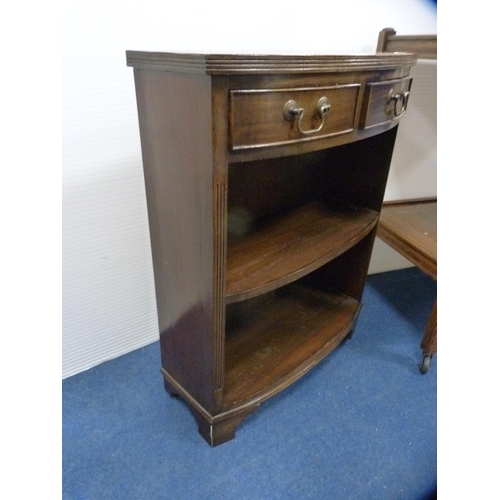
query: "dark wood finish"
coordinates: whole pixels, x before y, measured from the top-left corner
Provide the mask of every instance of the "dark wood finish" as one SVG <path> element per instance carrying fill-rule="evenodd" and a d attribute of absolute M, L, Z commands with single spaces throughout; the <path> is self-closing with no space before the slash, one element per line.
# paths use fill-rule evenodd
<path fill-rule="evenodd" d="M 306 275 L 343 253 L 363 238 L 377 223 L 378 213 L 361 207 L 351 206 L 339 206 L 333 209 L 314 202 L 264 219 L 255 231 L 229 245 L 227 259 L 227 303 L 247 299 L 282 286 Z"/>
<path fill-rule="evenodd" d="M 243 149 L 298 142 L 309 141 L 346 133 L 353 132 L 357 105 L 360 89 L 360 84 L 352 84 L 317 88 L 240 90 L 230 91 L 230 145 L 233 150 Z M 316 112 L 317 103 L 322 96 L 328 98 L 332 108 L 325 116 L 325 124 L 320 132 L 311 136 L 305 137 L 299 133 L 292 121 L 283 120 L 283 105 L 290 100 L 295 100 L 300 107 L 304 108 L 305 113 L 304 124 L 306 130 L 314 129 L 319 126 L 320 120 Z"/>
<path fill-rule="evenodd" d="M 352 330 L 358 314 L 399 119 L 387 106 L 387 96 L 370 90 L 372 84 L 409 86 L 409 71 L 416 58 L 405 54 L 362 56 L 239 56 L 127 52 L 128 65 L 134 66 L 158 310 L 163 375 L 168 393 L 183 398 L 195 416 L 201 434 L 212 447 L 233 438 L 238 425 L 265 401 L 301 377 L 333 350 Z M 302 137 L 295 122 L 283 118 L 283 105 L 292 98 L 305 108 L 304 127 L 308 129 L 319 126 L 312 109 L 325 93 L 333 104 L 320 133 Z"/>
<path fill-rule="evenodd" d="M 191 73 L 207 75 L 270 75 L 281 74 L 288 75 L 292 74 L 339 73 L 373 71 L 377 72 L 411 66 L 415 64 L 415 57 L 411 54 L 379 54 L 375 56 L 369 55 L 253 55 L 227 54 L 208 54 L 126 51 L 127 65 L 136 68 L 158 71 L 166 71 L 178 73 Z"/>
<path fill-rule="evenodd" d="M 424 272 L 436 280 L 437 276 L 437 200 L 419 201 L 408 200 L 401 202 L 394 202 L 384 205 L 381 214 L 378 229 L 378 236 L 384 241 L 404 256 Z"/>
<path fill-rule="evenodd" d="M 412 79 L 411 77 L 389 81 L 367 83 L 367 87 L 363 107 L 362 119 L 360 123 L 360 128 L 366 129 L 378 126 L 392 120 L 394 113 L 394 103 L 389 104 L 385 107 L 380 106 L 380 102 L 384 102 L 391 91 L 395 93 L 402 93 L 406 91 L 410 91 Z"/>
<path fill-rule="evenodd" d="M 213 371 L 212 332 L 214 313 L 212 308 L 214 272 L 212 266 L 214 256 L 213 243 L 211 137 L 211 99 L 210 78 L 202 75 L 175 74 L 137 70 L 135 80 L 141 138 L 148 138 L 142 149 L 154 270 L 158 317 L 163 365 L 202 405 L 211 410 L 215 408 Z M 166 141 L 165 137 L 176 137 L 176 141 Z M 170 207 L 183 207 L 174 211 Z M 176 342 L 181 337 L 182 343 Z"/>
<path fill-rule="evenodd" d="M 376 51 L 379 53 L 402 52 L 415 53 L 419 59 L 437 59 L 437 35 L 432 34 L 428 35 L 396 35 L 396 31 L 391 28 L 386 28 L 379 32 L 379 36 Z"/>
<path fill-rule="evenodd" d="M 432 356 L 437 353 L 437 299 L 436 301 L 430 315 L 421 343 L 421 348 L 424 354 Z"/>
<path fill-rule="evenodd" d="M 266 300 L 259 301 L 256 308 L 243 308 L 243 313 L 237 309 L 238 303 L 229 311 L 230 317 L 226 339 L 226 389 L 224 397 L 225 407 L 230 408 L 259 397 L 260 401 L 287 386 L 324 357 L 349 333 L 359 310 L 359 302 L 352 298 L 344 295 L 324 293 L 312 287 L 299 284 L 294 284 L 280 289 Z"/>
<path fill-rule="evenodd" d="M 413 263 L 422 271 L 437 281 L 437 199 L 431 200 L 408 200 L 400 202 L 393 202 L 383 206 L 380 217 L 377 236 Z M 437 351 L 437 301 L 431 313 L 421 344 L 424 355 L 433 356 Z"/>

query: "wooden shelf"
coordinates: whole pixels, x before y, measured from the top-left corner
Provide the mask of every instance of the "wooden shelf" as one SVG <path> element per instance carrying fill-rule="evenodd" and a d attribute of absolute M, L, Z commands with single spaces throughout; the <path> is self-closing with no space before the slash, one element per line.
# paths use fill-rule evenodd
<path fill-rule="evenodd" d="M 297 280 L 349 249 L 367 235 L 377 222 L 378 214 L 368 209 L 352 206 L 338 206 L 330 208 L 319 202 L 312 202 L 297 208 L 285 211 L 267 218 L 259 224 L 255 231 L 229 244 L 227 259 L 227 287 L 226 300 L 228 304 L 251 298 Z"/>
<path fill-rule="evenodd" d="M 273 395 L 296 380 L 336 347 L 351 329 L 360 308 L 360 302 L 342 294 L 325 293 L 306 285 L 295 283 L 283 288 L 258 301 L 255 307 L 245 308 L 243 312 L 236 310 L 228 319 L 226 342 L 224 408 L 231 409 L 244 403 L 251 404 L 255 399 L 262 400 Z M 242 308 L 246 303 L 233 304 L 234 309 Z"/>

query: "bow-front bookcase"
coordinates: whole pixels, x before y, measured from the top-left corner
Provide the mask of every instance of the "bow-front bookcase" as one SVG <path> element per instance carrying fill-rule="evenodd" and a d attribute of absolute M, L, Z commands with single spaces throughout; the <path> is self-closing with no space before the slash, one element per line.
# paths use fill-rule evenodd
<path fill-rule="evenodd" d="M 127 62 L 134 70 L 156 292 L 163 378 L 167 391 L 184 399 L 196 418 L 200 433 L 213 447 L 233 438 L 238 425 L 259 405 L 303 376 L 350 335 L 358 316 L 398 125 L 408 106 L 411 84 L 410 70 L 417 57 L 407 53 L 346 56 L 342 55 L 212 55 L 127 51 Z"/>

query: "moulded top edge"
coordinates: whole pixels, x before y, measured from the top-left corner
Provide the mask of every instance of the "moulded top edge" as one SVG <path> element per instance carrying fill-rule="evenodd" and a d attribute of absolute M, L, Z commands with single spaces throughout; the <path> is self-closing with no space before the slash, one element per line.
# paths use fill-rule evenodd
<path fill-rule="evenodd" d="M 333 55 L 266 55 L 169 53 L 163 52 L 126 51 L 127 65 L 136 68 L 164 71 L 183 72 L 219 75 L 266 73 L 270 74 L 289 73 L 340 72 L 355 70 L 382 70 L 414 65 L 417 60 L 417 55 L 408 53 L 386 53 L 347 55 L 343 54 Z"/>

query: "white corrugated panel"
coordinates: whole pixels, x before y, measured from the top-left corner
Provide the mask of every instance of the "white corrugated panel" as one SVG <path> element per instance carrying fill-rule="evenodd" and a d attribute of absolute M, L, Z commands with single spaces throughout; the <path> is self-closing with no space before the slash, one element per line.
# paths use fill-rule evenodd
<path fill-rule="evenodd" d="M 125 66 L 124 50 L 118 54 L 99 53 L 90 46 L 87 53 L 67 46 L 63 74 L 63 251 L 62 282 L 63 301 L 62 376 L 67 377 L 154 341 L 158 338 L 153 278 L 145 196 L 132 71 Z"/>

